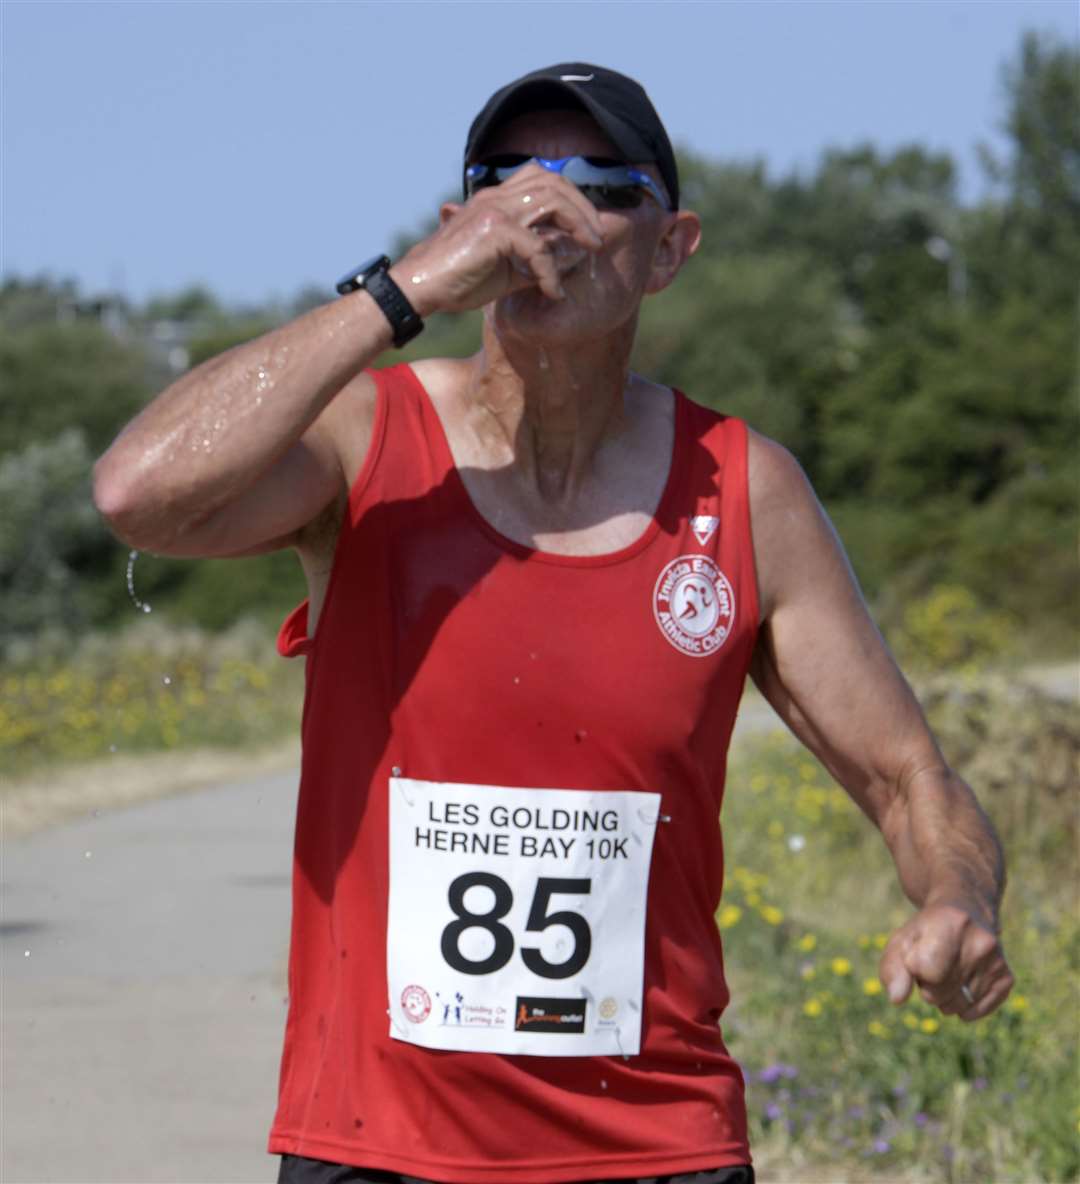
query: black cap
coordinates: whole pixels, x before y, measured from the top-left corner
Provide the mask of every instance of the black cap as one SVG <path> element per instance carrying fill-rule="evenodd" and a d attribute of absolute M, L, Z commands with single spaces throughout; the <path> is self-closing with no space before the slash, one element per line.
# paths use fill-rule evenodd
<path fill-rule="evenodd" d="M 673 150 L 666 131 L 644 89 L 638 82 L 620 73 L 587 63 L 574 62 L 559 64 L 531 72 L 496 92 L 473 121 L 468 134 L 465 152 L 465 166 L 475 163 L 483 142 L 496 127 L 526 112 L 540 110 L 582 109 L 593 118 L 629 163 L 656 163 L 674 208 L 679 208 L 678 176 Z"/>

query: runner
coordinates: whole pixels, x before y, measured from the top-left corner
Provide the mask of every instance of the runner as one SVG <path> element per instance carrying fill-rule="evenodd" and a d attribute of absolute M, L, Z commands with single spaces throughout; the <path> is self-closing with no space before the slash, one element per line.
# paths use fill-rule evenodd
<path fill-rule="evenodd" d="M 775 443 L 628 368 L 641 301 L 671 284 L 699 244 L 700 219 L 682 206 L 671 142 L 643 89 L 626 76 L 583 62 L 539 70 L 497 91 L 471 125 L 464 158 L 464 201 L 443 206 L 439 228 L 395 263 L 378 255 L 339 282 L 340 299 L 192 370 L 156 399 L 118 438 L 95 470 L 97 505 L 130 546 L 171 555 L 224 556 L 295 547 L 311 594 L 282 626 L 281 652 L 307 656 L 303 767 L 296 836 L 289 1004 L 278 1109 L 269 1140 L 287 1184 L 412 1179 L 460 1184 L 656 1179 L 734 1184 L 752 1182 L 741 1074 L 723 1044 L 720 1021 L 728 1000 L 715 916 L 724 875 L 719 817 L 729 739 L 747 674 L 883 833 L 915 912 L 884 949 L 880 977 L 896 1003 L 916 988 L 945 1014 L 976 1020 L 1002 1004 L 1013 982 L 996 934 L 1004 874 L 998 841 L 970 791 L 947 767 L 913 697 L 871 622 L 834 534 L 796 462 Z M 473 357 L 370 368 L 389 348 L 412 339 L 434 312 L 484 308 L 482 350 Z"/>

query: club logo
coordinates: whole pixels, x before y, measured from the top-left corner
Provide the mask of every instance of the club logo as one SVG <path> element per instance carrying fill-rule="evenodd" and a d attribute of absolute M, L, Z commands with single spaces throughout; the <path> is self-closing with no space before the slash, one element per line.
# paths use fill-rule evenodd
<path fill-rule="evenodd" d="M 674 559 L 663 569 L 654 588 L 653 601 L 654 616 L 661 631 L 672 646 L 689 655 L 700 657 L 707 656 L 718 650 L 727 639 L 735 619 L 735 603 L 733 589 L 725 576 L 710 558 L 699 555 L 688 555 Z"/>
<path fill-rule="evenodd" d="M 515 1021 L 514 1026 L 516 1031 L 574 1034 L 584 1033 L 587 1002 L 584 998 L 563 999 L 540 997 L 524 997 L 518 996 L 516 1002 Z"/>
<path fill-rule="evenodd" d="M 693 533 L 702 547 L 706 546 L 719 524 L 719 517 L 707 515 L 698 515 L 690 519 L 690 525 Z"/>
<path fill-rule="evenodd" d="M 431 1011 L 431 1000 L 429 994 L 423 987 L 416 985 L 409 985 L 404 990 L 401 997 L 401 1005 L 407 1018 L 414 1023 L 422 1023 L 429 1015 Z"/>

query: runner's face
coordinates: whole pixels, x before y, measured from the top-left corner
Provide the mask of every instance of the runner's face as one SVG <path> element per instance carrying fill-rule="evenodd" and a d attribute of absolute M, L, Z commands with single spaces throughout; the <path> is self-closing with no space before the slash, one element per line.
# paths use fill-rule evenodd
<path fill-rule="evenodd" d="M 654 255 L 671 217 L 648 197 L 635 209 L 598 211 L 605 245 L 595 256 L 586 257 L 562 276 L 566 299 L 553 302 L 533 287 L 497 301 L 492 314 L 499 330 L 556 344 L 599 337 L 636 318 L 638 307 L 653 278 Z M 621 154 L 595 122 L 582 111 L 551 111 L 524 114 L 496 130 L 485 145 L 482 156 L 518 152 L 553 159 L 577 155 L 623 159 Z M 660 176 L 652 166 L 639 164 L 658 180 Z"/>

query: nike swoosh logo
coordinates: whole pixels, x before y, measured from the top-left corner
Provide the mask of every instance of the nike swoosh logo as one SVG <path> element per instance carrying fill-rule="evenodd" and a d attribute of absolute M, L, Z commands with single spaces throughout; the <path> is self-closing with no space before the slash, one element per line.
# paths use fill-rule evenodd
<path fill-rule="evenodd" d="M 595 76 L 593 73 L 586 75 L 563 75 L 559 77 L 561 81 L 585 82 L 593 80 Z"/>

